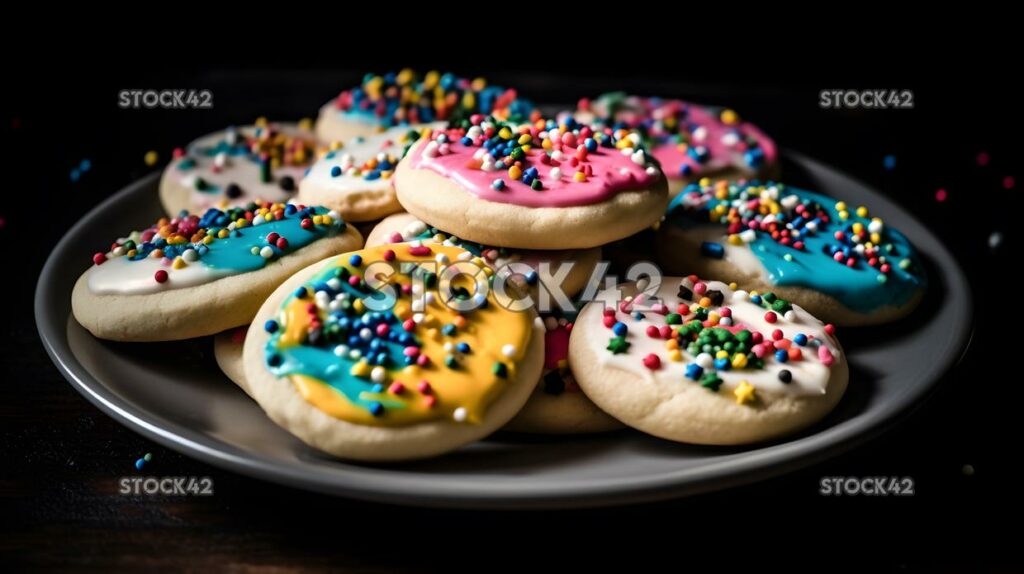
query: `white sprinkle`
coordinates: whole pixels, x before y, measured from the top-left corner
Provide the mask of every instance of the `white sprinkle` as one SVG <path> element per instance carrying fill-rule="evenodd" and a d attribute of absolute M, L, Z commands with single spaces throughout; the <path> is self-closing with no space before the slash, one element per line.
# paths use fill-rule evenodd
<path fill-rule="evenodd" d="M 337 345 L 333 350 L 334 354 L 339 357 L 343 357 L 349 353 L 349 347 L 345 345 Z"/>
<path fill-rule="evenodd" d="M 371 380 L 375 383 L 381 383 L 385 382 L 386 378 L 386 371 L 382 366 L 377 366 L 372 369 L 371 374 Z"/>
<path fill-rule="evenodd" d="M 373 331 L 370 329 L 365 327 L 359 331 L 359 337 L 364 340 L 369 340 L 373 338 Z"/>
<path fill-rule="evenodd" d="M 502 348 L 502 354 L 507 357 L 511 358 L 516 354 L 517 350 L 516 346 L 511 344 L 505 344 Z"/>
<path fill-rule="evenodd" d="M 274 255 L 274 250 L 269 246 L 264 246 L 259 253 L 264 259 L 271 259 Z"/>
<path fill-rule="evenodd" d="M 550 176 L 552 180 L 559 180 L 561 177 L 562 173 L 560 168 L 556 167 L 553 167 L 550 172 Z"/>
<path fill-rule="evenodd" d="M 196 262 L 199 258 L 198 252 L 194 249 L 190 248 L 185 250 L 182 254 L 182 258 L 187 262 Z"/>
<path fill-rule="evenodd" d="M 991 249 L 997 249 L 1001 245 L 1003 238 L 1000 232 L 996 231 L 991 234 L 988 239 L 988 244 Z"/>
<path fill-rule="evenodd" d="M 692 134 L 693 140 L 697 142 L 701 142 L 705 140 L 707 136 L 707 128 L 701 126 L 693 130 Z"/>
<path fill-rule="evenodd" d="M 449 259 L 446 255 L 442 253 L 438 253 L 435 258 L 436 262 L 440 264 L 445 264 L 449 263 Z"/>
<path fill-rule="evenodd" d="M 714 363 L 714 361 L 711 355 L 707 353 L 700 353 L 696 358 L 697 364 L 704 369 L 708 369 L 712 367 Z"/>
<path fill-rule="evenodd" d="M 453 415 L 453 419 L 457 422 L 464 422 L 467 417 L 467 412 L 465 408 L 459 407 L 454 410 Z"/>

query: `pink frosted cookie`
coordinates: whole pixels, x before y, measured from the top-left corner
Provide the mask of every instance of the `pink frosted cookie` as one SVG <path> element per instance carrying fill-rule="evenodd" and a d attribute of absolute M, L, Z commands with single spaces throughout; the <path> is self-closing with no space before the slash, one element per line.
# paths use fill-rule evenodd
<path fill-rule="evenodd" d="M 766 179 L 776 176 L 778 169 L 778 152 L 774 142 L 753 124 L 741 120 L 734 110 L 699 105 L 673 99 L 647 98 L 616 92 L 604 94 L 593 100 L 584 99 L 580 101 L 574 116 L 577 120 L 599 126 L 624 127 L 642 130 L 646 134 L 652 155 L 659 161 L 668 179 L 670 194 L 675 195 L 688 184 L 706 177 L 717 179 L 757 178 Z"/>
<path fill-rule="evenodd" d="M 160 183 L 160 199 L 167 213 L 173 216 L 183 211 L 202 212 L 210 208 L 222 209 L 232 206 L 244 206 L 255 201 L 286 202 L 294 197 L 306 171 L 316 158 L 316 143 L 308 121 L 297 124 L 272 124 L 260 119 L 254 126 L 233 127 L 199 138 L 183 149 L 175 150 L 174 157 L 165 170 Z"/>
<path fill-rule="evenodd" d="M 595 130 L 568 117 L 560 124 L 550 120 L 524 125 L 516 125 L 477 115 L 461 126 L 435 132 L 431 138 L 418 141 L 396 168 L 395 187 L 402 206 L 421 219 L 462 238 L 481 243 L 531 249 L 566 249 L 598 246 L 633 234 L 657 222 L 668 200 L 666 178 L 642 145 L 638 134 L 624 130 Z"/>

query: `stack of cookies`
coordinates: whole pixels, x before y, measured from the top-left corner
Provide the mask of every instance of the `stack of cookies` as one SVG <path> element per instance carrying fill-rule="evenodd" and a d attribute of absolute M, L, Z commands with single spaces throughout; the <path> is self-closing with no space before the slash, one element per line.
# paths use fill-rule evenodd
<path fill-rule="evenodd" d="M 113 242 L 76 284 L 72 303 L 77 320 L 99 338 L 128 341 L 163 341 L 214 335 L 217 363 L 275 422 L 308 444 L 340 457 L 358 460 L 404 460 L 439 455 L 500 430 L 537 433 L 591 433 L 629 427 L 666 439 L 699 444 L 744 444 L 779 438 L 820 420 L 837 404 L 847 385 L 848 367 L 833 324 L 879 324 L 909 314 L 924 292 L 924 273 L 909 241 L 863 207 L 763 180 L 779 171 L 775 143 L 733 112 L 677 101 L 612 94 L 581 102 L 576 110 L 547 118 L 514 91 L 446 74 L 373 74 L 324 105 L 316 122 L 277 125 L 265 121 L 203 138 L 177 153 L 162 178 L 160 194 L 169 216 Z M 624 284 L 607 275 L 601 248 L 642 232 L 656 239 L 650 253 L 639 252 Z M 664 276 L 646 259 L 656 259 L 672 276 Z"/>

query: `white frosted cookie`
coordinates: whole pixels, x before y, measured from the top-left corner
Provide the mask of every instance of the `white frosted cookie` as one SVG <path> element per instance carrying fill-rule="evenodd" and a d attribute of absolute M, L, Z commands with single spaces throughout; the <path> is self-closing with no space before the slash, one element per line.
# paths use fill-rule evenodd
<path fill-rule="evenodd" d="M 569 357 L 576 379 L 591 400 L 618 420 L 641 431 L 674 441 L 713 445 L 746 444 L 783 437 L 822 419 L 839 401 L 848 382 L 848 366 L 840 347 L 830 330 L 807 312 L 769 294 L 758 295 L 733 289 L 717 281 L 701 281 L 692 276 L 685 278 L 664 277 L 660 285 L 651 285 L 640 291 L 634 282 L 606 291 L 582 310 L 571 333 Z"/>
<path fill-rule="evenodd" d="M 659 162 L 668 179 L 670 195 L 676 195 L 687 185 L 706 177 L 714 179 L 770 178 L 778 175 L 778 152 L 776 144 L 755 125 L 744 121 L 732 109 L 700 105 L 680 100 L 628 95 L 623 92 L 604 93 L 596 99 L 581 99 L 573 116 L 580 122 L 601 126 L 625 126 L 643 130 L 651 153 Z"/>
<path fill-rule="evenodd" d="M 184 214 L 173 218 L 164 218 L 148 228 L 118 239 L 107 252 L 93 255 L 93 264 L 77 281 L 72 294 L 72 309 L 78 322 L 97 337 L 121 341 L 167 341 L 210 335 L 250 322 L 265 298 L 287 277 L 314 262 L 337 253 L 360 247 L 363 239 L 355 229 L 324 208 L 260 202 L 249 209 L 209 210 L 202 216 Z"/>
<path fill-rule="evenodd" d="M 299 186 L 299 199 L 307 204 L 320 205 L 336 210 L 348 221 L 360 222 L 376 220 L 402 210 L 394 191 L 392 177 L 395 168 L 409 147 L 426 130 L 444 127 L 444 122 L 437 122 L 424 126 L 395 127 L 372 135 L 356 137 L 345 142 L 332 142 L 329 148 L 311 167 Z"/>
<path fill-rule="evenodd" d="M 248 394 L 249 392 L 244 373 L 243 353 L 245 334 L 250 326 L 246 325 L 217 334 L 214 338 L 214 356 L 218 366 L 226 376 Z"/>
<path fill-rule="evenodd" d="M 553 314 L 543 317 L 545 325 L 545 350 L 544 371 L 533 393 L 525 406 L 506 426 L 506 430 L 521 432 L 548 434 L 578 434 L 602 432 L 623 428 L 624 425 L 600 409 L 582 392 L 573 375 L 568 361 L 569 339 L 574 324 L 566 317 L 556 318 Z"/>
<path fill-rule="evenodd" d="M 229 206 L 245 205 L 253 201 L 287 202 L 294 197 L 306 171 L 316 158 L 316 142 L 308 121 L 300 124 L 272 124 L 261 120 L 252 126 L 234 127 L 199 138 L 183 149 L 175 150 L 174 157 L 163 173 L 160 184 L 160 198 L 166 212 L 171 215 L 176 215 L 183 210 L 200 213 L 211 207 L 223 209 Z"/>
<path fill-rule="evenodd" d="M 316 134 L 323 142 L 346 141 L 356 137 L 367 137 L 393 127 L 463 120 L 475 114 L 488 114 L 518 122 L 530 120 L 537 112 L 531 102 L 518 96 L 516 90 L 490 85 L 482 78 L 470 80 L 450 74 L 431 71 L 421 76 L 409 68 L 396 73 L 366 74 L 359 85 L 344 90 L 321 107 L 316 124 Z"/>
<path fill-rule="evenodd" d="M 542 284 L 548 287 L 547 283 L 558 284 L 565 295 L 571 297 L 579 293 L 587 284 L 601 257 L 601 249 L 597 247 L 588 249 L 562 250 L 523 250 L 489 246 L 460 239 L 425 223 L 414 215 L 407 213 L 398 213 L 385 218 L 367 235 L 366 247 L 385 244 L 417 241 L 440 243 L 457 246 L 469 251 L 483 264 L 496 271 L 510 275 L 515 271 L 515 277 L 522 277 L 523 281 L 515 283 L 521 287 L 529 288 Z M 543 262 L 549 265 L 551 281 L 545 282 L 543 277 L 538 271 Z M 522 264 L 534 271 L 521 274 L 517 264 Z M 561 264 L 567 264 L 566 270 L 562 272 L 560 268 Z"/>
<path fill-rule="evenodd" d="M 568 118 L 560 125 L 552 121 L 521 125 L 475 116 L 469 121 L 418 141 L 400 163 L 395 174 L 395 189 L 404 208 L 419 218 L 464 239 L 486 244 L 529 249 L 566 249 L 596 247 L 630 235 L 658 222 L 668 201 L 666 181 L 657 164 L 643 148 L 637 133 L 610 130 L 595 131 Z"/>
<path fill-rule="evenodd" d="M 656 241 L 658 261 L 668 273 L 690 272 L 737 282 L 744 289 L 772 292 L 802 307 L 817 317 L 839 325 L 871 325 L 895 320 L 910 313 L 921 299 L 927 283 L 923 265 L 909 239 L 878 217 L 872 217 L 866 206 L 848 206 L 845 202 L 779 183 L 703 182 L 689 186 L 672 200 Z"/>
<path fill-rule="evenodd" d="M 514 312 L 499 306 L 492 293 L 483 294 L 478 277 L 474 284 L 464 275 L 453 276 L 454 266 L 433 267 L 439 260 L 460 261 L 463 249 L 430 243 L 425 251 L 401 244 L 380 246 L 334 257 L 303 269 L 278 288 L 264 303 L 246 336 L 243 358 L 246 378 L 253 397 L 275 422 L 311 446 L 343 458 L 380 461 L 423 458 L 440 454 L 484 437 L 505 424 L 521 409 L 533 389 L 543 367 L 544 326 L 534 312 Z M 452 296 L 461 288 L 466 294 Z"/>

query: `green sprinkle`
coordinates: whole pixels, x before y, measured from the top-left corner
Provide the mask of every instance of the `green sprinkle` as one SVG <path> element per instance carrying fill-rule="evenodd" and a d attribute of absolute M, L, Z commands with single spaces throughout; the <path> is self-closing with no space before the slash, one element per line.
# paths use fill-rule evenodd
<path fill-rule="evenodd" d="M 671 325 L 682 324 L 682 318 L 680 314 L 676 313 L 671 313 L 665 316 L 665 320 L 666 324 Z"/>
<path fill-rule="evenodd" d="M 701 386 L 705 387 L 714 392 L 717 392 L 723 381 L 714 373 L 706 373 L 701 380 Z"/>
<path fill-rule="evenodd" d="M 507 378 L 508 372 L 508 368 L 503 362 L 497 361 L 492 365 L 492 373 L 499 378 Z"/>
<path fill-rule="evenodd" d="M 627 351 L 631 344 L 624 339 L 626 338 L 621 336 L 611 338 L 607 347 L 613 354 L 620 354 Z"/>

